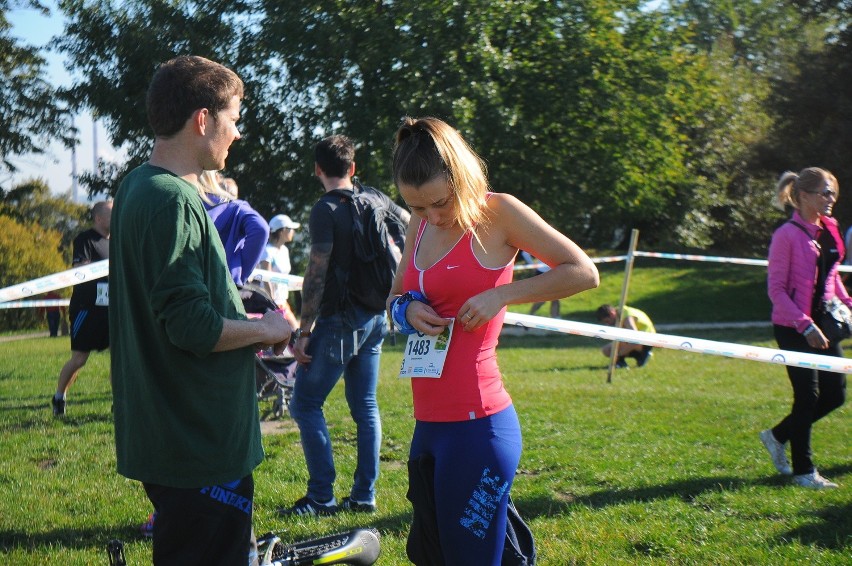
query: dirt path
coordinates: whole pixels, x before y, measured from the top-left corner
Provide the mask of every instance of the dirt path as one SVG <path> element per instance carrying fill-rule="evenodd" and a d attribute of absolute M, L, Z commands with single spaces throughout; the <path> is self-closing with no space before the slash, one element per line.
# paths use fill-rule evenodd
<path fill-rule="evenodd" d="M 45 337 L 49 336 L 47 331 L 41 331 L 43 332 L 23 334 L 13 335 L 0 336 L 0 342 L 8 342 L 18 340 Z"/>

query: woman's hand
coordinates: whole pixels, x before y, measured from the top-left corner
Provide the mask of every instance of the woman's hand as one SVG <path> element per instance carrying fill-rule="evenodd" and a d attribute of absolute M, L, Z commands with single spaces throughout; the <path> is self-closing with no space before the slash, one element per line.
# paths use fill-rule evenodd
<path fill-rule="evenodd" d="M 828 348 L 830 344 L 828 339 L 824 335 L 817 325 L 813 324 L 809 328 L 813 328 L 813 330 L 806 330 L 805 338 L 809 346 L 816 349 L 824 350 Z"/>
<path fill-rule="evenodd" d="M 464 330 L 470 332 L 475 330 L 486 324 L 498 314 L 506 305 L 502 298 L 500 291 L 500 286 L 496 288 L 487 290 L 467 300 L 459 310 L 457 317 L 458 321 L 462 324 Z"/>
<path fill-rule="evenodd" d="M 432 307 L 424 303 L 417 301 L 412 301 L 407 305 L 406 312 L 406 319 L 415 329 L 424 334 L 434 336 L 439 335 L 450 323 L 451 319 L 447 319 L 439 316 Z"/>

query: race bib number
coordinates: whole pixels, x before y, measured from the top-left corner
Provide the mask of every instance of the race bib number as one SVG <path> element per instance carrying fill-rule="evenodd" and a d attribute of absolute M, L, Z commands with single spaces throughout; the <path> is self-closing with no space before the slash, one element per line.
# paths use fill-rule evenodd
<path fill-rule="evenodd" d="M 95 306 L 108 306 L 109 302 L 108 297 L 108 282 L 102 282 L 97 284 Z"/>
<path fill-rule="evenodd" d="M 404 355 L 400 369 L 399 378 L 439 378 L 442 373 L 454 326 L 454 320 L 446 327 L 442 333 L 436 336 L 431 336 L 419 333 L 409 335 L 404 351 Z"/>

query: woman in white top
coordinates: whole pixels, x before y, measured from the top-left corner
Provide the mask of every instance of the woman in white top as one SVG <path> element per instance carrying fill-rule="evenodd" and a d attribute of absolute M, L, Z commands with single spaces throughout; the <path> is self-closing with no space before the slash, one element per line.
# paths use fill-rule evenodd
<path fill-rule="evenodd" d="M 264 253 L 258 265 L 259 268 L 283 274 L 289 274 L 291 270 L 289 251 L 285 244 L 292 242 L 296 231 L 302 224 L 292 221 L 288 215 L 280 214 L 273 217 L 269 223 L 270 232 L 269 240 Z M 287 285 L 282 283 L 266 283 L 265 285 L 273 299 L 283 311 L 285 317 L 290 324 L 292 328 L 298 328 L 298 323 L 287 301 L 289 290 Z"/>

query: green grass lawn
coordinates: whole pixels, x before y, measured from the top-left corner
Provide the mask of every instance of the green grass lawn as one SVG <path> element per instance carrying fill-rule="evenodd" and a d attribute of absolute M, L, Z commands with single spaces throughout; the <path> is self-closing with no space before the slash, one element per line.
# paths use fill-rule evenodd
<path fill-rule="evenodd" d="M 541 564 L 852 564 L 852 419 L 847 405 L 815 425 L 813 446 L 819 471 L 842 486 L 837 490 L 816 492 L 794 487 L 776 474 L 756 434 L 788 412 L 791 394 L 784 369 L 779 366 L 658 348 L 648 367 L 617 372 L 611 384 L 606 384 L 606 359 L 598 353 L 601 342 L 589 338 L 561 335 L 503 337 L 499 359 L 523 426 L 525 447 L 512 495 L 535 535 Z M 136 527 L 151 511 L 141 486 L 116 474 L 111 421 L 107 353 L 94 354 L 70 394 L 67 418 L 54 420 L 48 406 L 58 371 L 68 356 L 68 339 L 35 338 L 0 344 L 0 564 L 106 564 L 105 542 L 116 537 L 125 541 L 129 564 L 150 564 L 150 543 L 137 535 Z M 275 531 L 287 542 L 368 525 L 377 527 L 382 535 L 381 565 L 406 564 L 405 539 L 410 518 L 405 463 L 413 425 L 409 384 L 394 377 L 401 355 L 401 344 L 385 347 L 379 393 L 384 433 L 376 515 L 341 514 L 327 518 L 277 518 L 274 510 L 304 495 L 306 474 L 297 431 L 289 417 L 273 423 L 275 430 L 264 436 L 267 458 L 256 471 L 256 532 Z M 662 267 L 634 272 L 631 303 L 650 312 L 657 322 L 708 320 L 767 320 L 763 273 L 753 268 L 733 276 L 711 269 L 694 270 Z M 328 400 L 327 415 L 335 444 L 338 498 L 347 495 L 354 466 L 354 429 L 339 387 Z M 566 318 L 588 321 L 599 302 L 617 302 L 622 268 L 603 271 L 602 289 L 562 302 Z M 690 333 L 701 338 L 774 346 L 768 328 Z M 726 286 L 739 300 L 714 291 L 714 285 Z"/>

